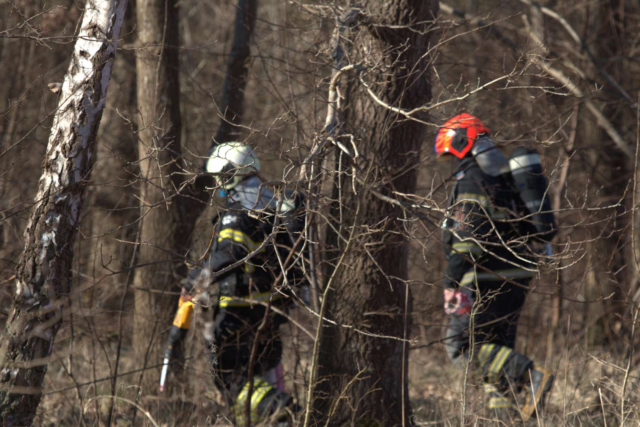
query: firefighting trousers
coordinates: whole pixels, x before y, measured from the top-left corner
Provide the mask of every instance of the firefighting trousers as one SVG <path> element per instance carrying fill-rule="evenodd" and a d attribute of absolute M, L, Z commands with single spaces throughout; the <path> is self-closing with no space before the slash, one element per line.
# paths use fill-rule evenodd
<path fill-rule="evenodd" d="M 519 316 L 525 301 L 529 279 L 519 279 L 518 283 L 524 286 L 519 287 L 509 283 L 499 282 L 477 282 L 474 307 L 470 314 L 451 315 L 445 335 L 445 345 L 448 356 L 457 366 L 465 366 L 468 362 L 479 371 L 485 383 L 496 387 L 501 390 L 518 389 L 526 379 L 526 375 L 533 362 L 524 355 L 514 351 Z"/>
<path fill-rule="evenodd" d="M 269 315 L 262 330 L 258 332 L 264 319 L 265 307 L 242 307 L 238 308 L 221 309 L 215 318 L 214 339 L 211 345 L 210 365 L 215 384 L 226 397 L 238 423 L 243 422 L 248 412 L 253 422 L 257 422 L 276 413 L 291 403 L 292 398 L 264 379 L 265 374 L 279 365 L 282 355 L 282 343 L 279 333 L 279 327 L 282 322 L 280 318 Z"/>

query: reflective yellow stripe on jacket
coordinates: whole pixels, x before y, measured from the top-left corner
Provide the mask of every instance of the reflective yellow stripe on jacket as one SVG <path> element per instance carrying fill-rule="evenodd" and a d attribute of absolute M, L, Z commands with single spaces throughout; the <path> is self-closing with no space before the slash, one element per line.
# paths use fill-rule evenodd
<path fill-rule="evenodd" d="M 246 307 L 250 306 L 256 302 L 254 301 L 269 301 L 272 292 L 264 292 L 262 293 L 258 293 L 242 297 L 220 296 L 219 306 L 224 308 L 225 307 Z M 275 294 L 272 300 L 276 300 L 280 298 L 280 294 Z"/>
<path fill-rule="evenodd" d="M 269 391 L 275 388 L 265 380 L 260 377 L 254 377 L 254 383 L 253 392 L 250 398 L 250 416 L 252 424 L 260 421 L 260 414 L 258 412 L 258 407 L 261 402 Z M 250 382 L 248 380 L 238 396 L 235 406 L 236 421 L 241 425 L 245 424 L 245 419 L 247 399 L 250 386 Z"/>
<path fill-rule="evenodd" d="M 500 409 L 511 408 L 514 406 L 513 404 L 508 397 L 501 396 L 499 397 L 492 397 L 489 399 L 489 403 L 488 405 L 489 409 Z"/>
<path fill-rule="evenodd" d="M 479 362 L 480 360 L 480 365 L 483 366 L 487 361 L 495 346 L 495 344 L 483 344 L 481 347 L 478 357 Z"/>
<path fill-rule="evenodd" d="M 512 349 L 506 347 L 502 347 L 497 353 L 489 369 L 489 381 L 494 383 L 498 381 L 500 377 L 500 373 L 508 357 L 512 353 Z"/>
<path fill-rule="evenodd" d="M 231 229 L 224 229 L 219 233 L 218 242 L 227 239 L 243 244 L 249 251 L 253 251 L 259 248 L 262 242 L 256 242 L 250 238 L 247 234 L 239 230 Z"/>
<path fill-rule="evenodd" d="M 256 387 L 251 398 L 251 414 L 255 414 L 259 417 L 257 410 L 260 403 L 268 392 L 274 388 L 267 381 L 263 381 L 260 385 Z M 256 419 L 255 422 L 259 422 Z"/>
<path fill-rule="evenodd" d="M 452 254 L 457 253 L 468 253 L 474 255 L 479 255 L 482 253 L 482 249 L 474 242 L 464 241 L 466 242 L 457 242 L 452 245 Z"/>
<path fill-rule="evenodd" d="M 462 193 L 457 196 L 456 202 L 462 202 L 471 201 L 476 203 L 488 209 L 491 205 L 490 201 L 488 197 L 484 195 L 475 193 Z"/>
<path fill-rule="evenodd" d="M 239 230 L 231 229 L 224 229 L 219 233 L 218 242 L 220 242 L 225 239 L 230 240 L 240 243 L 250 252 L 254 251 L 258 249 L 262 243 L 260 242 L 256 242 L 252 239 L 245 233 Z M 250 262 L 245 262 L 245 272 L 250 274 L 254 272 L 255 268 Z"/>

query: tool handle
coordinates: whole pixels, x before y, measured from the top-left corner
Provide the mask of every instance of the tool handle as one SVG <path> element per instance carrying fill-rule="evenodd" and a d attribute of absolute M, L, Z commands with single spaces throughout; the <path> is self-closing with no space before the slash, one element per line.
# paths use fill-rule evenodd
<path fill-rule="evenodd" d="M 160 392 L 164 391 L 165 384 L 169 366 L 169 358 L 164 358 L 163 363 L 162 372 L 161 370 L 160 387 Z"/>

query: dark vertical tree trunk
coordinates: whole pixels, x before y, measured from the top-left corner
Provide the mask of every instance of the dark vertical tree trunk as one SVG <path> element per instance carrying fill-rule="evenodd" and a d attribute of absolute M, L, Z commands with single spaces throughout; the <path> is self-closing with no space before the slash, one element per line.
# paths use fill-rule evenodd
<path fill-rule="evenodd" d="M 86 7 L 82 24 L 60 95 L 60 103 L 53 122 L 33 213 L 25 233 L 25 248 L 17 271 L 16 294 L 11 313 L 0 341 L 0 420 L 6 425 L 31 425 L 42 395 L 42 386 L 56 335 L 62 321 L 62 308 L 70 290 L 74 240 L 79 222 L 85 187 L 89 180 L 97 132 L 103 110 L 117 43 L 126 7 L 126 0 L 92 0 Z"/>
<path fill-rule="evenodd" d="M 29 187 L 23 175 L 23 168 L 28 166 L 33 152 L 20 146 L 11 147 L 20 136 L 33 111 L 34 104 L 29 102 L 29 95 L 34 93 L 34 81 L 37 75 L 33 64 L 36 57 L 36 43 L 25 43 L 21 40 L 7 37 L 2 40 L 3 47 L 0 56 L 0 63 L 13 65 L 5 68 L 7 72 L 5 80 L 11 84 L 3 84 L 0 90 L 0 142 L 2 152 L 9 151 L 11 155 L 3 155 L 0 159 L 0 176 L 2 180 L 0 187 L 0 258 L 7 261 L 6 266 L 14 272 L 22 249 L 20 237 L 29 219 L 28 214 L 20 215 L 30 202 L 24 192 Z M 35 3 L 12 5 L 6 3 L 1 6 L 0 13 L 9 23 L 16 7 L 23 16 L 31 16 L 37 13 L 39 9 Z M 63 55 L 50 55 L 60 61 L 68 60 L 68 51 Z M 35 186 L 29 189 L 35 192 Z M 0 295 L 0 302 L 4 299 Z"/>
<path fill-rule="evenodd" d="M 143 218 L 141 247 L 138 262 L 142 266 L 137 273 L 138 286 L 167 291 L 179 291 L 178 280 L 186 272 L 180 258 L 187 255 L 195 224 L 208 199 L 205 187 L 211 184 L 210 179 L 202 177 L 196 180 L 188 197 L 175 194 L 184 179 L 181 157 L 180 133 L 181 129 L 178 70 L 178 51 L 179 41 L 177 0 L 142 0 L 137 3 L 139 44 L 142 48 L 137 59 L 137 82 L 140 138 L 139 155 L 141 160 L 142 200 L 141 214 Z M 226 142 L 237 136 L 236 125 L 240 123 L 244 110 L 244 93 L 248 72 L 249 44 L 256 18 L 257 0 L 239 0 L 236 19 L 233 45 L 223 92 L 221 110 L 225 116 L 213 142 Z M 134 337 L 139 363 L 154 364 L 159 360 L 158 351 L 165 340 L 162 332 L 170 326 L 177 298 L 159 293 L 137 292 L 135 302 L 135 332 Z M 147 375 L 149 388 L 156 387 L 157 375 Z"/>
<path fill-rule="evenodd" d="M 411 425 L 411 414 L 406 383 L 408 347 L 402 340 L 410 335 L 411 296 L 406 282 L 408 242 L 403 235 L 403 212 L 395 206 L 382 201 L 360 186 L 357 194 L 352 193 L 351 178 L 345 178 L 342 183 L 335 183 L 333 198 L 337 201 L 331 214 L 335 223 L 328 236 L 327 244 L 335 249 L 334 266 L 348 244 L 348 250 L 337 268 L 326 300 L 328 317 L 349 328 L 326 324 L 320 346 L 317 397 L 315 403 L 316 414 L 331 426 L 354 425 L 377 425 L 384 426 Z M 368 26 L 356 37 L 351 52 L 351 62 L 362 62 L 370 68 L 365 77 L 373 91 L 388 105 L 409 110 L 426 104 L 430 98 L 427 55 L 429 36 L 424 31 L 437 14 L 439 4 L 435 1 L 415 0 L 395 0 L 385 2 L 365 1 L 361 23 Z M 355 134 L 360 156 L 366 159 L 370 169 L 367 173 L 368 183 L 384 181 L 378 189 L 387 195 L 392 190 L 409 193 L 415 191 L 420 150 L 427 131 L 425 126 L 396 114 L 374 102 L 358 81 L 352 81 L 346 96 L 344 132 Z M 341 172 L 348 173 L 351 169 L 345 168 Z M 343 241 L 352 238 L 350 245 Z M 340 230 L 340 237 L 332 230 Z"/>
<path fill-rule="evenodd" d="M 220 108 L 221 118 L 220 125 L 216 132 L 211 145 L 209 152 L 218 144 L 240 140 L 242 131 L 239 126 L 242 122 L 244 115 L 245 91 L 248 79 L 249 63 L 251 50 L 250 45 L 257 16 L 258 0 L 238 0 L 237 8 L 234 25 L 234 35 L 222 92 Z M 199 176 L 192 185 L 192 197 L 186 200 L 185 210 L 187 215 L 185 222 L 191 224 L 195 224 L 204 209 L 209 198 L 209 194 L 205 192 L 205 188 L 213 186 L 213 180 L 208 176 Z"/>
<path fill-rule="evenodd" d="M 258 0 L 238 0 L 238 5 L 234 27 L 234 36 L 223 89 L 221 105 L 223 118 L 214 138 L 214 144 L 218 144 L 237 140 L 240 133 L 238 126 L 242 121 L 244 113 L 244 98 L 249 68 L 250 48 L 250 42 L 256 22 Z"/>
<path fill-rule="evenodd" d="M 140 215 L 142 219 L 141 234 L 136 282 L 139 287 L 158 290 L 163 292 L 135 292 L 135 303 L 134 342 L 138 363 L 146 365 L 156 365 L 160 359 L 159 353 L 165 338 L 163 334 L 170 326 L 177 298 L 164 292 L 179 291 L 179 270 L 184 266 L 183 258 L 187 253 L 193 224 L 184 224 L 184 207 L 177 193 L 183 180 L 180 139 L 182 126 L 180 106 L 178 0 L 138 0 L 136 4 L 139 49 L 136 62 L 139 141 L 138 153 L 140 161 Z M 159 371 L 146 372 L 143 389 L 147 392 L 156 389 Z"/>
<path fill-rule="evenodd" d="M 19 213 L 26 199 L 23 189 L 18 180 L 23 165 L 26 161 L 20 150 L 14 149 L 13 155 L 6 155 L 0 158 L 0 220 L 0 257 L 3 261 L 0 270 L 0 280 L 5 281 L 14 274 L 21 249 L 19 241 L 24 228 Z M 33 51 L 27 43 L 20 43 L 7 37 L 1 41 L 3 46 L 0 55 L 0 63 L 7 63 L 13 61 L 11 84 L 3 84 L 0 88 L 0 140 L 1 152 L 10 149 L 15 132 L 16 124 L 19 119 L 18 112 L 25 109 L 15 105 L 20 95 L 24 90 L 25 82 L 30 82 L 31 73 L 26 71 L 28 61 L 33 58 L 28 58 L 27 52 Z M 0 306 L 4 307 L 8 305 L 5 290 L 0 288 Z M 0 8 L 0 13 L 6 16 L 10 15 L 10 4 L 3 4 Z"/>

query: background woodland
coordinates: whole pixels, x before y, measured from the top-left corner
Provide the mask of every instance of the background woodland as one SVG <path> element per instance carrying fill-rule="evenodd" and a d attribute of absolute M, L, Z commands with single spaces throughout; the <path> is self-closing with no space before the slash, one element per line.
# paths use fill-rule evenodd
<path fill-rule="evenodd" d="M 160 353 L 177 304 L 180 280 L 207 251 L 222 201 L 200 169 L 212 143 L 239 140 L 255 146 L 264 167 L 260 177 L 276 192 L 291 188 L 307 196 L 309 218 L 304 247 L 311 253 L 306 275 L 311 284 L 309 305 L 297 298 L 284 331 L 286 386 L 304 408 L 299 425 L 474 425 L 491 422 L 483 409 L 482 387 L 477 379 L 468 379 L 448 362 L 441 341 L 444 323 L 441 279 L 445 265 L 439 227 L 453 183 L 453 164 L 436 161 L 432 146 L 440 125 L 463 110 L 482 119 L 505 154 L 522 145 L 534 147 L 541 153 L 560 230 L 553 243 L 555 257 L 542 261 L 519 326 L 518 348 L 557 372 L 556 386 L 541 425 L 636 425 L 640 422 L 638 338 L 636 332 L 640 296 L 637 197 L 640 114 L 640 4 L 626 0 L 446 0 L 334 1 L 264 0 L 129 0 L 112 66 L 110 82 L 90 168 L 82 178 L 85 199 L 78 217 L 66 290 L 46 299 L 60 303 L 61 313 L 50 355 L 33 368 L 48 365 L 33 425 L 230 425 L 222 400 L 213 386 L 198 317 L 191 334 L 183 367 L 172 371 L 169 391 L 158 394 Z M 24 261 L 30 246 L 28 223 L 40 205 L 38 183 L 47 164 L 47 145 L 61 98 L 60 90 L 87 7 L 81 0 L 7 0 L 0 9 L 0 326 L 11 317 L 17 282 L 42 266 Z"/>

